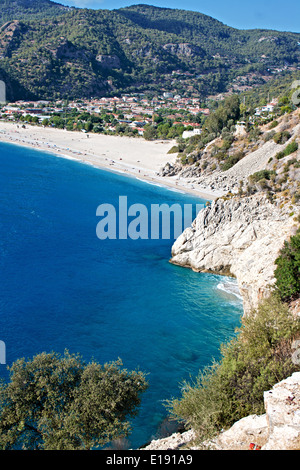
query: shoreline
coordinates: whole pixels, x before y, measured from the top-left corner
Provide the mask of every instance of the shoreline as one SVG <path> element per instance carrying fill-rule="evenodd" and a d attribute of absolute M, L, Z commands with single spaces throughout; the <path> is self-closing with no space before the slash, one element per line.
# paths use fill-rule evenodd
<path fill-rule="evenodd" d="M 160 186 L 174 191 L 188 194 L 211 201 L 223 195 L 220 191 L 213 191 L 200 186 L 197 188 L 182 177 L 162 177 L 158 175 L 159 170 L 168 162 L 174 163 L 176 159 L 176 154 L 167 154 L 168 150 L 174 145 L 174 141 L 146 141 L 145 139 L 122 136 L 109 136 L 101 134 L 88 134 L 61 129 L 47 128 L 26 124 L 24 129 L 21 124 L 6 122 L 0 122 L 0 142 L 27 147 L 57 156 L 93 166 L 96 168 L 109 171 L 136 178 L 147 183 Z"/>

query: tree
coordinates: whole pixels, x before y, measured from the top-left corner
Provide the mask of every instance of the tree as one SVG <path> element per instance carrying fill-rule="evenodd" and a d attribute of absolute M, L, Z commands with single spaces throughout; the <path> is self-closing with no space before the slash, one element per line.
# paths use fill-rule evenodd
<path fill-rule="evenodd" d="M 93 127 L 93 123 L 91 121 L 87 121 L 84 126 L 85 130 L 88 132 L 92 131 Z"/>
<path fill-rule="evenodd" d="M 74 128 L 74 120 L 72 119 L 70 119 L 67 121 L 66 128 L 68 131 L 72 131 Z"/>
<path fill-rule="evenodd" d="M 145 140 L 155 140 L 157 137 L 157 132 L 156 128 L 152 126 L 147 124 L 144 128 L 144 132 L 143 136 Z"/>
<path fill-rule="evenodd" d="M 289 242 L 286 241 L 280 253 L 280 255 L 275 262 L 276 266 L 275 272 L 276 284 L 275 284 L 277 292 L 282 300 L 288 300 L 300 294 L 300 230 L 298 230 L 297 234 L 291 238 Z"/>
<path fill-rule="evenodd" d="M 64 120 L 59 116 L 58 116 L 55 115 L 50 118 L 50 122 L 54 125 L 54 127 L 62 129 L 63 127 L 64 129 Z"/>
<path fill-rule="evenodd" d="M 215 133 L 217 134 L 221 132 L 223 128 L 228 126 L 229 120 L 233 124 L 240 116 L 240 101 L 238 95 L 234 95 L 227 97 L 224 101 L 220 103 L 219 107 L 206 119 L 205 124 L 205 128 L 211 133 Z"/>
<path fill-rule="evenodd" d="M 79 355 L 71 355 L 67 350 L 63 356 L 56 353 L 40 353 L 30 360 L 19 359 L 9 368 L 11 381 L 0 385 L 0 448 L 7 450 L 22 449 L 69 450 L 88 449 L 100 447 L 117 438 L 127 436 L 130 430 L 128 418 L 136 415 L 141 393 L 145 391 L 148 385 L 142 372 L 123 369 L 121 360 L 101 365 L 95 362 L 85 363 Z"/>

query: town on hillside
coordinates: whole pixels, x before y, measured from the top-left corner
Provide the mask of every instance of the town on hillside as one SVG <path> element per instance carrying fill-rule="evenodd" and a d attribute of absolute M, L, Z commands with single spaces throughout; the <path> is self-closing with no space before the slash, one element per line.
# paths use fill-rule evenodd
<path fill-rule="evenodd" d="M 209 109 L 201 106 L 200 100 L 186 98 L 170 93 L 165 93 L 160 97 L 149 99 L 142 94 L 130 95 L 124 95 L 120 97 L 104 97 L 99 99 L 68 101 L 68 102 L 60 100 L 53 102 L 41 100 L 37 101 L 19 101 L 5 105 L 1 111 L 1 118 L 13 121 L 24 121 L 24 123 L 32 123 L 61 128 L 65 127 L 69 130 L 79 130 L 87 132 L 125 133 L 132 136 L 143 136 L 146 126 L 153 123 L 156 115 L 162 112 L 172 125 L 177 125 L 184 130 L 191 131 L 200 127 L 199 116 L 209 114 Z"/>
<path fill-rule="evenodd" d="M 180 137 L 184 139 L 200 134 L 204 120 L 214 110 L 212 104 L 221 99 L 209 100 L 202 102 L 196 98 L 189 98 L 175 95 L 170 92 L 165 92 L 160 96 L 149 98 L 144 94 L 125 94 L 119 97 L 104 97 L 96 99 L 77 100 L 71 101 L 64 100 L 48 101 L 44 100 L 32 101 L 18 101 L 5 104 L 0 111 L 0 118 L 7 121 L 20 122 L 24 125 L 29 124 L 41 125 L 48 127 L 64 128 L 70 131 L 75 131 L 100 133 L 142 137 L 151 139 L 151 128 L 160 124 L 164 131 L 161 137 L 173 139 Z M 264 118 L 274 111 L 277 104 L 277 100 L 272 100 L 264 106 L 255 109 L 254 117 Z"/>

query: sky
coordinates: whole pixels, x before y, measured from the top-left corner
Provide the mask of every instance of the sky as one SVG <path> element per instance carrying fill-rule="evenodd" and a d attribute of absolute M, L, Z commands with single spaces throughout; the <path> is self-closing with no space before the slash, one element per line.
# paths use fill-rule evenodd
<path fill-rule="evenodd" d="M 136 4 L 146 4 L 161 7 L 191 10 L 206 14 L 230 26 L 240 29 L 272 29 L 282 31 L 287 31 L 300 32 L 300 4 L 299 0 L 250 0 L 246 1 L 240 0 L 208 0 L 204 1 L 190 0 L 181 1 L 177 0 L 154 0 L 150 1 L 144 0 L 55 0 L 59 3 L 70 6 L 75 6 L 81 8 L 106 9 L 116 9 Z"/>

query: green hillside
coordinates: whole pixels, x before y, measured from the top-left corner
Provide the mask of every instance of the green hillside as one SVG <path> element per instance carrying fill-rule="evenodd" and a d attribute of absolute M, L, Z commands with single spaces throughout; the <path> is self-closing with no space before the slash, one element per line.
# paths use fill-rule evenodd
<path fill-rule="evenodd" d="M 2 24 L 7 21 L 14 19 L 22 19 L 26 20 L 35 19 L 42 18 L 40 19 L 46 18 L 50 16 L 57 16 L 61 15 L 71 9 L 58 3 L 53 2 L 49 0 L 0 0 L 0 23 Z"/>
<path fill-rule="evenodd" d="M 228 90 L 237 77 L 246 77 L 250 85 L 263 83 L 277 67 L 296 68 L 300 65 L 300 34 L 258 30 L 240 31 L 227 26 L 208 16 L 194 12 L 141 5 L 115 10 L 93 10 L 64 7 L 48 0 L 0 0 L 0 78 L 7 82 L 9 99 L 39 98 L 87 98 L 132 91 L 137 92 L 151 91 L 155 93 L 163 90 L 183 94 L 197 95 L 202 98 Z"/>

